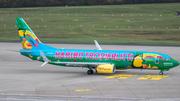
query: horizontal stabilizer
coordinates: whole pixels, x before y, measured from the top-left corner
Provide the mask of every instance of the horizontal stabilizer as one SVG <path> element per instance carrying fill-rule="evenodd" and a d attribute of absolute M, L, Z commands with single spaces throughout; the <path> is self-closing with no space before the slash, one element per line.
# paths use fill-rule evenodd
<path fill-rule="evenodd" d="M 44 63 L 40 66 L 42 67 L 43 66 L 49 62 L 50 62 L 48 58 L 44 55 L 42 51 L 39 50 L 42 57 L 43 57 Z"/>
<path fill-rule="evenodd" d="M 23 51 L 13 50 L 5 49 L 1 49 L 7 51 L 17 52 L 28 53 L 32 53 L 32 51 Z"/>
<path fill-rule="evenodd" d="M 19 52 L 26 53 L 32 53 L 32 51 L 21 51 Z"/>
<path fill-rule="evenodd" d="M 44 62 L 41 66 L 41 67 L 48 63 L 49 62 Z"/>

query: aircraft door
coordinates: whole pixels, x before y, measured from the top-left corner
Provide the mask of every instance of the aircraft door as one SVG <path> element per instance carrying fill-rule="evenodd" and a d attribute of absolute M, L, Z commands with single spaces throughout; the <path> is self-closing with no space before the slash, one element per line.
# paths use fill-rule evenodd
<path fill-rule="evenodd" d="M 159 62 L 159 58 L 155 57 L 155 64 L 158 64 Z"/>

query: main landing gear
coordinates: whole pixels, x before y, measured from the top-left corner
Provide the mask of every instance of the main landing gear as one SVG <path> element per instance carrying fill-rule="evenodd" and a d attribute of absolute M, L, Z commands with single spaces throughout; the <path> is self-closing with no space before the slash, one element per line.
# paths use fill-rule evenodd
<path fill-rule="evenodd" d="M 89 75 L 93 74 L 93 70 L 88 70 L 87 73 Z"/>
<path fill-rule="evenodd" d="M 96 68 L 97 67 L 92 67 L 88 66 L 89 71 L 88 69 L 87 73 L 88 75 L 92 75 L 93 74 L 93 70 L 91 70 Z"/>

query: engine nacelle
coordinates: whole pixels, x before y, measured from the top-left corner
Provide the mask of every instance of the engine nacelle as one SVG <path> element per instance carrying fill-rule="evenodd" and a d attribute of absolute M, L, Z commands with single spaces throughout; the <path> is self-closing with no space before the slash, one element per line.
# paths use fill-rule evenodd
<path fill-rule="evenodd" d="M 106 64 L 104 65 L 98 65 L 97 68 L 97 73 L 115 73 L 116 69 L 117 68 L 113 65 L 115 64 Z"/>

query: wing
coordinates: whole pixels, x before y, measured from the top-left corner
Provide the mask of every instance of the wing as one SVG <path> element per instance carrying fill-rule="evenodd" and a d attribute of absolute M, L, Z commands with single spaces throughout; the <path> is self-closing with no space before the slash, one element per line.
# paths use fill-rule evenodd
<path fill-rule="evenodd" d="M 109 63 L 100 63 L 86 62 L 55 62 L 55 64 L 66 64 L 66 66 L 88 66 L 92 67 L 104 64 L 111 64 Z"/>
<path fill-rule="evenodd" d="M 109 63 L 101 63 L 87 62 L 53 62 L 51 63 L 60 64 L 65 64 L 67 66 L 80 66 L 78 67 L 82 66 L 86 66 L 95 67 L 99 65 L 106 64 L 111 64 Z M 49 61 L 47 57 L 44 55 L 42 51 L 40 51 L 40 53 L 43 58 L 44 62 L 41 66 L 41 67 L 48 63 L 48 62 L 52 62 L 50 61 Z"/>
<path fill-rule="evenodd" d="M 96 40 L 94 40 L 97 50 L 102 50 L 102 49 Z"/>

